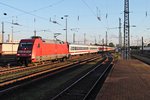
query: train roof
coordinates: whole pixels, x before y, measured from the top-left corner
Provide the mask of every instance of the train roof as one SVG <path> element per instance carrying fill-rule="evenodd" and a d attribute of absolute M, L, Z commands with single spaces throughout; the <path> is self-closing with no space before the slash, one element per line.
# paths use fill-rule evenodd
<path fill-rule="evenodd" d="M 37 39 L 40 39 L 42 42 L 47 43 L 58 44 L 62 44 L 66 43 L 60 40 L 52 40 L 46 39 L 42 39 L 42 37 L 38 36 L 32 36 L 31 38 L 27 39 L 23 39 L 20 41 L 33 41 Z"/>
<path fill-rule="evenodd" d="M 71 43 L 68 45 L 73 46 L 80 46 L 87 47 L 85 46 L 92 47 L 103 47 L 98 45 L 85 44 L 73 44 Z"/>
<path fill-rule="evenodd" d="M 143 50 L 150 50 L 150 49 L 149 45 L 148 47 L 143 47 Z M 140 47 L 140 50 L 142 50 L 142 47 Z"/>
<path fill-rule="evenodd" d="M 46 43 L 54 43 L 57 44 L 55 43 L 60 44 L 64 44 L 65 42 L 59 40 L 55 40 L 43 39 L 42 41 Z"/>
<path fill-rule="evenodd" d="M 78 46 L 76 45 L 80 46 L 78 45 L 85 46 L 98 46 L 96 45 L 85 44 L 75 44 L 71 43 L 68 45 L 74 45 Z"/>

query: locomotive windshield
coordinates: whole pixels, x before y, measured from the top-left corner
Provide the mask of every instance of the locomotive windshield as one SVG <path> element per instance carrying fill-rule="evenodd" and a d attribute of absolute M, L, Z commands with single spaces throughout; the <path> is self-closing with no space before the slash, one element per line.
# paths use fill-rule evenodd
<path fill-rule="evenodd" d="M 21 43 L 20 43 L 19 47 L 22 48 L 32 48 L 33 44 L 32 42 L 23 42 Z"/>

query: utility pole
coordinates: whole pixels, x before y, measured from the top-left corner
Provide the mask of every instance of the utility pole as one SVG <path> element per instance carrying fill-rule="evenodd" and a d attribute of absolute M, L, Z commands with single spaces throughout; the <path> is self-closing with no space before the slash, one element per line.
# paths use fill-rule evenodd
<path fill-rule="evenodd" d="M 106 52 L 107 50 L 107 41 L 108 43 L 107 36 L 107 30 L 106 33 Z"/>
<path fill-rule="evenodd" d="M 129 25 L 130 27 L 129 22 L 129 0 L 124 0 L 124 57 L 126 60 L 129 59 L 130 49 L 130 34 L 129 31 L 130 33 L 129 29 Z"/>
<path fill-rule="evenodd" d="M 13 22 L 14 24 L 13 19 L 12 17 L 12 28 L 11 26 L 12 30 L 12 44 L 14 40 L 13 37 Z"/>
<path fill-rule="evenodd" d="M 34 36 L 36 36 L 36 28 L 35 27 L 36 19 L 34 17 Z"/>
<path fill-rule="evenodd" d="M 2 43 L 4 43 L 4 22 L 2 22 Z"/>
<path fill-rule="evenodd" d="M 102 40 L 102 44 L 104 47 L 104 37 Z"/>
<path fill-rule="evenodd" d="M 64 30 L 66 30 L 66 43 L 67 41 L 67 19 L 68 15 L 64 15 L 64 17 L 61 17 L 61 19 L 64 19 L 65 16 L 66 19 L 65 18 L 66 21 L 66 26 Z"/>
<path fill-rule="evenodd" d="M 4 43 L 4 22 L 2 22 L 2 43 Z M 4 13 L 5 17 L 7 14 L 8 13 Z"/>
<path fill-rule="evenodd" d="M 66 43 L 67 41 L 67 19 L 68 15 L 64 15 L 65 18 L 66 16 Z"/>
<path fill-rule="evenodd" d="M 73 43 L 75 43 L 75 33 L 73 33 Z"/>
<path fill-rule="evenodd" d="M 96 36 L 94 36 L 95 38 L 95 45 L 97 43 Z"/>
<path fill-rule="evenodd" d="M 107 41 L 108 43 L 107 38 L 107 30 L 106 33 L 106 47 L 107 45 Z"/>
<path fill-rule="evenodd" d="M 86 33 L 84 33 L 84 44 L 86 44 Z"/>
<path fill-rule="evenodd" d="M 101 35 L 99 35 L 99 44 L 101 44 Z"/>
<path fill-rule="evenodd" d="M 121 26 L 121 18 L 119 18 L 119 47 L 122 48 L 122 39 Z"/>
<path fill-rule="evenodd" d="M 143 47 L 144 47 L 143 36 L 142 38 L 142 55 L 143 53 Z"/>
<path fill-rule="evenodd" d="M 104 43 L 104 37 L 102 40 L 102 56 L 103 54 L 105 49 L 104 46 L 105 48 Z"/>

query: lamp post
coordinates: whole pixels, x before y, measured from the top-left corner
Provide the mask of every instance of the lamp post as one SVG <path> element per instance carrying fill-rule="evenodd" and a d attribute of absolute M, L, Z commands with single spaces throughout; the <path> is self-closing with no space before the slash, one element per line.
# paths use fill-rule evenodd
<path fill-rule="evenodd" d="M 2 43 L 4 43 L 4 22 L 2 22 Z"/>
<path fill-rule="evenodd" d="M 68 15 L 64 15 L 64 17 L 61 17 L 61 19 L 64 19 L 65 16 L 66 19 L 66 28 L 63 30 L 66 30 L 66 43 L 67 41 L 67 19 Z"/>
<path fill-rule="evenodd" d="M 14 34 L 13 29 L 14 28 L 13 25 L 22 26 L 20 24 L 16 23 L 15 24 L 12 18 L 12 24 L 11 22 L 12 26 L 11 29 L 12 27 L 12 44 L 14 40 L 13 39 L 13 32 Z"/>
<path fill-rule="evenodd" d="M 4 22 L 2 22 L 2 43 L 4 43 Z M 2 14 L 6 16 L 7 14 L 8 13 L 4 13 Z"/>
<path fill-rule="evenodd" d="M 13 22 L 13 20 L 12 18 L 12 22 L 8 22 L 6 21 L 5 23 L 8 23 L 12 24 L 12 28 L 11 26 L 12 30 L 12 43 L 13 41 L 13 25 L 15 25 L 22 26 L 20 24 L 16 23 Z M 4 32 L 5 34 L 4 30 L 4 22 L 2 22 L 2 43 L 4 43 Z M 7 15 L 7 13 L 4 13 L 4 15 Z"/>

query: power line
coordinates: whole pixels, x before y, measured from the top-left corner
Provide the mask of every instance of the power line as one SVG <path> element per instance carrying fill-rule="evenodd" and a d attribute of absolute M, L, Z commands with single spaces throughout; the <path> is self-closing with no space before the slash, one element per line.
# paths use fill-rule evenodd
<path fill-rule="evenodd" d="M 59 1 L 49 5 L 44 7 L 42 7 L 38 9 L 32 11 L 29 13 L 35 12 L 48 8 L 52 7 L 61 3 L 66 0 L 59 0 Z"/>
<path fill-rule="evenodd" d="M 0 4 L 8 7 L 16 10 L 20 12 L 22 12 L 26 14 L 31 15 L 37 17 L 41 19 L 48 20 L 46 18 L 39 16 L 36 15 L 31 13 L 18 8 L 12 6 L 4 3 L 0 2 Z"/>
<path fill-rule="evenodd" d="M 97 17 L 97 15 L 95 13 L 90 7 L 84 0 L 81 0 L 88 8 L 93 14 L 93 15 Z"/>
<path fill-rule="evenodd" d="M 30 12 L 25 11 L 23 10 L 10 5 L 0 2 L 0 4 L 8 7 L 14 9 L 18 11 L 32 16 L 37 17 L 44 20 L 49 20 L 49 19 L 43 17 L 33 14 L 32 13 L 37 11 L 45 9 L 51 7 L 55 5 L 57 5 L 65 0 L 61 0 L 59 1 L 54 3 L 48 6 L 43 7 L 36 10 L 34 10 Z M 53 21 L 52 23 L 56 24 L 61 25 L 59 24 L 55 22 L 55 23 Z M 52 21 L 50 21 L 50 22 L 51 22 Z"/>

